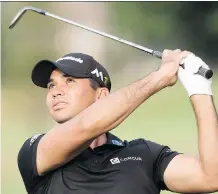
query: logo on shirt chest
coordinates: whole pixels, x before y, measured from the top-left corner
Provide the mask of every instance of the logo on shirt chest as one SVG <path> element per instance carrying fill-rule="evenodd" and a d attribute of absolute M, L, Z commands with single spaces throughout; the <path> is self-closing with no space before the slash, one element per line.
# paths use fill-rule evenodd
<path fill-rule="evenodd" d="M 130 157 L 120 158 L 117 157 L 110 159 L 111 164 L 116 164 L 128 161 L 142 161 L 142 158 L 140 157 Z"/>

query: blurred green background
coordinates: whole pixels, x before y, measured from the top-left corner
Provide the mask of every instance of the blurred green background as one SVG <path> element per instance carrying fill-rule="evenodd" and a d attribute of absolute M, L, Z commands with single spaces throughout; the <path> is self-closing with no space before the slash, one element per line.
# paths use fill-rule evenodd
<path fill-rule="evenodd" d="M 2 194 L 21 194 L 26 193 L 17 165 L 17 154 L 24 141 L 35 133 L 42 133 L 48 130 L 55 124 L 47 111 L 45 103 L 46 90 L 34 86 L 31 81 L 31 70 L 37 61 L 43 59 L 56 59 L 69 52 L 83 52 L 91 55 L 109 70 L 112 80 L 112 92 L 148 74 L 152 71 L 156 71 L 160 64 L 160 60 L 138 50 L 114 41 L 83 30 L 48 17 L 42 16 L 29 11 L 13 30 L 8 29 L 9 23 L 18 11 L 25 6 L 33 6 L 44 9 L 50 12 L 96 29 L 148 47 L 162 51 L 164 48 L 173 49 L 179 48 L 189 50 L 198 55 L 213 68 L 214 72 L 213 84 L 214 100 L 217 108 L 218 106 L 218 57 L 217 53 L 218 37 L 218 2 L 96 2 L 3 2 L 1 6 L 1 20 L 2 24 L 1 39 L 2 105 Z M 173 87 L 168 88 L 151 97 L 117 128 L 112 131 L 122 139 L 132 139 L 142 137 L 163 144 L 168 145 L 174 150 L 181 152 L 197 153 L 197 128 L 190 102 L 185 90 L 179 82 Z M 171 192 L 162 191 L 166 194 Z"/>

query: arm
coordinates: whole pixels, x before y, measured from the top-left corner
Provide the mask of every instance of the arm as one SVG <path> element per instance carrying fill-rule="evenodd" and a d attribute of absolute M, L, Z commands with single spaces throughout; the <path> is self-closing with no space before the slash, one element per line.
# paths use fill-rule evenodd
<path fill-rule="evenodd" d="M 218 150 L 217 152 L 218 144 L 218 120 L 216 110 L 213 102 L 213 98 L 209 95 L 204 95 L 198 94 L 196 95 L 191 95 L 190 97 L 192 105 L 195 115 L 197 123 L 198 129 L 198 138 L 199 156 L 190 156 L 185 154 L 176 156 L 170 163 L 167 168 L 164 174 L 164 179 L 167 186 L 170 190 L 178 192 L 191 193 L 213 192 L 218 191 Z"/>
<path fill-rule="evenodd" d="M 217 152 L 218 144 L 218 124 L 217 115 L 211 97 L 206 95 L 193 95 L 191 98 L 192 105 L 196 116 L 198 128 L 199 156 L 189 156 L 185 154 L 176 156 L 170 163 L 167 168 L 164 174 L 164 179 L 167 186 L 170 190 L 178 192 L 194 193 L 199 192 L 214 192 L 218 190 L 218 150 Z"/>
<path fill-rule="evenodd" d="M 141 104 L 148 98 L 152 95 L 160 90 L 164 87 L 161 80 L 163 79 L 159 73 L 155 72 L 140 80 L 135 82 L 130 85 L 119 90 L 99 100 L 70 120 L 50 130 L 47 134 L 43 136 L 39 143 L 37 153 L 37 165 L 38 173 L 42 174 L 48 170 L 56 168 L 72 159 L 77 155 L 84 149 L 88 147 L 91 141 L 100 135 L 112 129 L 118 125 Z"/>
<path fill-rule="evenodd" d="M 146 77 L 131 84 L 105 97 L 100 99 L 69 121 L 52 129 L 40 140 L 37 151 L 37 169 L 39 174 L 41 174 L 64 164 L 75 157 L 83 150 L 88 147 L 91 142 L 97 137 L 114 128 L 120 124 L 125 119 L 140 105 L 151 96 L 167 86 L 172 85 L 176 82 L 176 76 L 179 66 L 179 61 L 185 56 L 187 56 L 187 52 L 169 51 L 165 50 L 163 54 L 165 56 L 160 69 L 156 72 L 151 73 Z M 169 53 L 171 54 L 169 58 Z M 177 56 L 175 60 L 175 56 Z"/>
<path fill-rule="evenodd" d="M 218 145 L 218 119 L 215 107 L 211 96 L 203 95 L 192 95 L 191 100 L 197 121 L 198 129 L 199 152 L 202 170 L 204 171 L 206 176 L 210 177 L 210 183 L 215 185 L 217 190 L 218 184 L 218 149 L 217 151 Z"/>
<path fill-rule="evenodd" d="M 179 66 L 179 61 L 188 54 L 187 52 L 173 51 L 165 50 L 163 53 L 164 59 L 159 70 L 150 74 L 146 77 L 133 83 L 132 84 L 117 91 L 105 97 L 100 99 L 89 107 L 67 122 L 52 129 L 40 140 L 38 147 L 36 160 L 38 173 L 40 175 L 52 169 L 59 167 L 75 157 L 83 150 L 88 147 L 91 142 L 97 137 L 114 128 L 120 124 L 125 119 L 140 105 L 148 98 L 162 89 L 168 86 L 175 84 L 176 80 L 176 76 Z"/>

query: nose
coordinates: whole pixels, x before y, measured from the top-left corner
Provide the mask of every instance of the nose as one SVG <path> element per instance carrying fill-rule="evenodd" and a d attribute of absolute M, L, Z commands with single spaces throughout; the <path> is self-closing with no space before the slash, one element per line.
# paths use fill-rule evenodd
<path fill-rule="evenodd" d="M 63 87 L 57 86 L 53 89 L 52 94 L 53 98 L 55 98 L 59 96 L 64 96 L 65 94 L 64 89 L 62 88 Z"/>

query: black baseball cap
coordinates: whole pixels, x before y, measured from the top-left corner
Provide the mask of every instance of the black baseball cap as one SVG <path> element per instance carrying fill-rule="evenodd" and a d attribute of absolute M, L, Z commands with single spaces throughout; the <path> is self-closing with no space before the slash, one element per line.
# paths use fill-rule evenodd
<path fill-rule="evenodd" d="M 52 71 L 57 68 L 64 73 L 71 76 L 78 78 L 91 78 L 97 82 L 100 86 L 101 87 L 105 87 L 109 89 L 110 92 L 111 88 L 111 81 L 109 75 L 109 74 L 106 69 L 91 56 L 81 53 L 71 53 L 62 57 L 55 61 L 47 60 L 42 60 L 38 62 L 35 66 L 32 71 L 32 80 L 34 84 L 38 86 L 43 88 L 47 88 L 47 85 L 49 81 Z"/>

